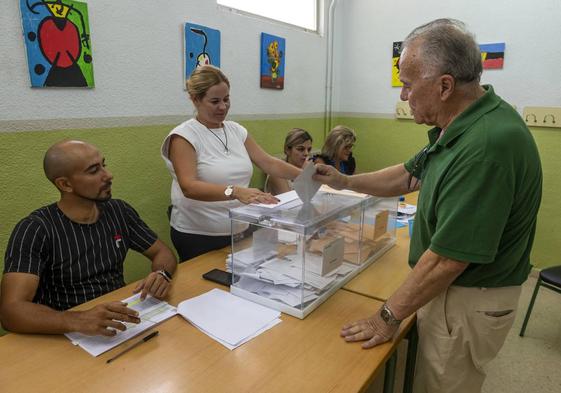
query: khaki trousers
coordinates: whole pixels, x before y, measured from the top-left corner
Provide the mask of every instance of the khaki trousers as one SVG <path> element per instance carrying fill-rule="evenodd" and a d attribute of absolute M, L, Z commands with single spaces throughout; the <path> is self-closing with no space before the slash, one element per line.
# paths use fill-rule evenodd
<path fill-rule="evenodd" d="M 451 286 L 417 312 L 419 341 L 414 386 L 414 393 L 479 393 L 486 375 L 484 369 L 485 365 L 495 357 L 502 346 L 513 323 L 522 286 L 514 286 L 498 288 L 471 288 Z"/>

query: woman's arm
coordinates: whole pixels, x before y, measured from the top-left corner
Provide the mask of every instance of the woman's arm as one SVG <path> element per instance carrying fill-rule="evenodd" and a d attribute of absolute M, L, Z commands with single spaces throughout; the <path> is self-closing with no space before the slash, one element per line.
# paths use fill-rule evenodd
<path fill-rule="evenodd" d="M 245 142 L 245 146 L 252 161 L 256 165 L 262 170 L 273 177 L 278 177 L 284 179 L 294 179 L 301 173 L 300 169 L 284 161 L 270 155 L 261 148 L 253 139 L 250 135 L 248 135 Z"/>
<path fill-rule="evenodd" d="M 169 144 L 169 158 L 173 165 L 177 180 L 185 197 L 192 199 L 203 201 L 222 201 L 232 199 L 237 199 L 243 203 L 275 203 L 278 201 L 270 195 L 254 188 L 247 188 L 235 186 L 231 197 L 226 196 L 224 192 L 228 185 L 210 183 L 202 181 L 197 178 L 197 161 L 195 149 L 185 138 L 177 135 L 172 135 Z"/>

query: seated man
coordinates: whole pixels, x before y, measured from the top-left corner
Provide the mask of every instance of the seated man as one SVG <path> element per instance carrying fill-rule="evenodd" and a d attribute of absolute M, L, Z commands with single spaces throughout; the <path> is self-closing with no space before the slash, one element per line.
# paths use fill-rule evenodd
<path fill-rule="evenodd" d="M 96 147 L 84 142 L 70 140 L 57 143 L 49 148 L 44 157 L 45 176 L 60 190 L 60 201 L 36 210 L 17 224 L 10 238 L 5 256 L 5 263 L 0 296 L 0 319 L 4 328 L 13 332 L 57 334 L 69 332 L 78 332 L 89 335 L 111 336 L 126 328 L 122 322 L 139 323 L 138 313 L 120 302 L 103 303 L 85 311 L 65 311 L 70 308 L 124 286 L 123 264 L 129 248 L 142 253 L 152 261 L 152 272 L 134 289 L 143 299 L 149 294 L 157 298 L 165 298 L 170 288 L 171 277 L 177 266 L 176 258 L 171 251 L 141 219 L 133 208 L 124 201 L 111 199 L 112 174 L 106 169 L 104 158 Z"/>

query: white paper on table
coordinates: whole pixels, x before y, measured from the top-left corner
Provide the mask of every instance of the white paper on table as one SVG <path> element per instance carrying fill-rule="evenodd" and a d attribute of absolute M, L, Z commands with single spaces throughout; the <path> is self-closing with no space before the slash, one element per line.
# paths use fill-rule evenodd
<path fill-rule="evenodd" d="M 298 195 L 295 190 L 276 195 L 275 196 L 279 201 L 279 202 L 272 204 L 265 204 L 261 203 L 257 204 L 252 204 L 250 205 L 255 206 L 269 208 L 275 208 L 296 200 L 298 199 Z"/>
<path fill-rule="evenodd" d="M 321 186 L 320 182 L 313 180 L 312 176 L 315 174 L 315 167 L 312 163 L 308 163 L 298 177 L 293 181 L 293 187 L 297 194 L 300 199 L 305 204 L 309 204 L 312 199 L 315 195 Z"/>
<path fill-rule="evenodd" d="M 181 302 L 178 306 L 178 313 L 204 333 L 231 349 L 241 345 L 262 332 L 275 325 L 280 321 L 280 312 L 260 305 L 218 289 L 214 289 L 199 296 Z"/>
<path fill-rule="evenodd" d="M 140 293 L 139 293 L 121 301 L 127 303 L 127 307 L 139 312 L 139 317 L 142 321 L 138 324 L 130 323 L 124 323 L 127 328 L 125 331 L 118 331 L 115 336 L 89 336 L 76 332 L 68 333 L 64 334 L 71 340 L 74 345 L 78 345 L 92 355 L 97 356 L 138 335 L 165 320 L 177 314 L 177 309 L 166 302 L 155 298 L 149 295 L 144 301 L 140 301 Z"/>
<path fill-rule="evenodd" d="M 400 203 L 398 207 L 398 213 L 406 214 L 408 215 L 412 215 L 416 213 L 417 208 L 415 205 L 407 204 L 402 204 Z"/>
<path fill-rule="evenodd" d="M 216 337 L 214 337 L 209 334 L 205 332 L 208 335 L 229 349 L 232 350 L 239 346 L 240 346 L 254 338 L 273 327 L 283 321 L 279 318 L 276 318 L 278 319 L 272 321 L 254 334 L 248 337 L 236 345 L 232 345 Z M 198 328 L 202 331 L 203 330 L 198 327 L 196 328 Z"/>

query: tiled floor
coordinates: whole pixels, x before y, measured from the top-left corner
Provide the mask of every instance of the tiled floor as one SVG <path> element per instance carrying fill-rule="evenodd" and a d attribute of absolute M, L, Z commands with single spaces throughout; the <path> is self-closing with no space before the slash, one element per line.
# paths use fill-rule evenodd
<path fill-rule="evenodd" d="M 519 305 L 519 310 L 514 324 L 498 357 L 491 362 L 487 370 L 487 378 L 483 387 L 482 393 L 561 393 L 561 295 L 542 287 L 540 290 L 524 337 L 518 337 L 521 327 L 536 282 L 535 278 L 530 277 L 524 285 Z M 403 365 L 405 358 L 405 346 L 403 343 L 398 349 L 398 367 L 396 375 L 395 393 L 402 391 Z M 382 393 L 383 377 L 383 371 L 366 391 L 370 393 Z"/>

